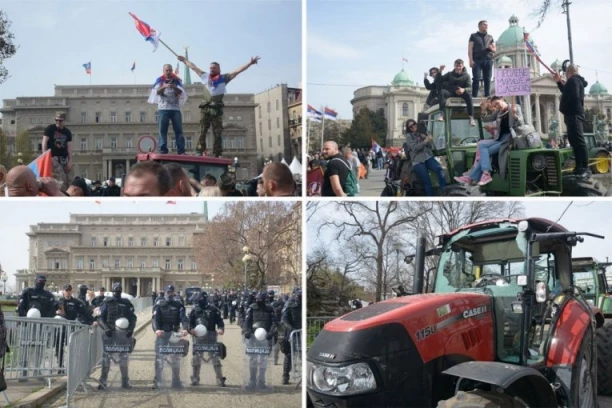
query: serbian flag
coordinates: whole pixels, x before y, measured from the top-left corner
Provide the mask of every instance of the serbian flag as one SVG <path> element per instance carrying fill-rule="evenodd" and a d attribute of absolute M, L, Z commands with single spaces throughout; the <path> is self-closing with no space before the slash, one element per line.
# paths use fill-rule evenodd
<path fill-rule="evenodd" d="M 524 33 L 524 38 L 525 46 L 529 52 L 533 55 L 540 64 L 552 74 L 554 75 L 555 73 L 547 64 L 542 61 L 541 56 L 541 55 L 529 41 L 528 38 L 529 38 L 529 34 L 528 33 Z"/>
<path fill-rule="evenodd" d="M 135 21 L 136 28 L 146 40 L 152 44 L 154 48 L 153 53 L 157 50 L 159 44 L 160 38 L 161 33 L 153 28 L 143 21 L 138 19 L 134 14 L 130 12 L 130 16 L 132 16 Z"/>
<path fill-rule="evenodd" d="M 380 145 L 373 139 L 371 139 L 372 147 L 372 151 L 373 149 L 374 153 L 378 153 L 381 149 Z"/>
<path fill-rule="evenodd" d="M 329 108 L 325 107 L 324 110 L 324 116 L 326 119 L 335 120 L 337 119 L 337 112 Z"/>
<path fill-rule="evenodd" d="M 50 149 L 32 161 L 28 166 L 35 174 L 36 178 L 45 177 L 53 177 L 53 169 L 51 151 Z"/>
<path fill-rule="evenodd" d="M 86 74 L 92 75 L 91 74 L 91 62 L 87 62 L 89 63 L 82 64 L 82 65 L 85 69 L 86 70 Z"/>
<path fill-rule="evenodd" d="M 158 89 L 164 84 L 172 83 L 179 89 L 182 91 L 179 96 L 179 104 L 180 106 L 184 105 L 188 98 L 185 90 L 183 87 L 182 81 L 176 74 L 171 74 L 169 78 L 164 75 L 158 77 L 152 87 L 148 101 L 148 103 L 155 104 L 159 104 L 159 96 L 157 93 Z"/>
<path fill-rule="evenodd" d="M 131 71 L 134 72 L 136 65 L 134 60 L 132 67 L 131 66 Z"/>
<path fill-rule="evenodd" d="M 307 115 L 310 119 L 314 121 L 319 122 L 321 121 L 322 116 L 321 112 L 320 112 L 310 105 L 308 105 L 307 108 Z"/>

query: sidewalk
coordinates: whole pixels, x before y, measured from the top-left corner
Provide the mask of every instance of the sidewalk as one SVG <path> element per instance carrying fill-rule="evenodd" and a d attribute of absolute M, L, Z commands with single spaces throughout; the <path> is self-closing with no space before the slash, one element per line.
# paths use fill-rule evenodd
<path fill-rule="evenodd" d="M 15 380 L 7 381 L 7 390 L 0 395 L 0 407 L 23 408 L 35 408 L 41 406 L 46 401 L 56 396 L 57 394 L 66 392 L 67 378 L 63 377 L 61 378 L 53 379 L 49 389 L 45 380 L 37 379 L 33 379 L 26 382 L 19 382 Z M 151 318 L 151 307 L 137 314 L 137 324 L 135 330 L 135 335 L 149 326 Z M 7 404 L 6 398 L 11 402 Z"/>

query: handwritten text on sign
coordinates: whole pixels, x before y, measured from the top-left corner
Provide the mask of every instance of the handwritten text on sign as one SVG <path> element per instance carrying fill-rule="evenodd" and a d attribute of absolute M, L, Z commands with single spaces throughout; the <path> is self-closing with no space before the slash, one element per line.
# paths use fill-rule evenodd
<path fill-rule="evenodd" d="M 529 67 L 523 68 L 514 68 L 496 69 L 495 76 L 495 95 L 500 96 L 523 96 L 531 94 L 531 81 Z"/>

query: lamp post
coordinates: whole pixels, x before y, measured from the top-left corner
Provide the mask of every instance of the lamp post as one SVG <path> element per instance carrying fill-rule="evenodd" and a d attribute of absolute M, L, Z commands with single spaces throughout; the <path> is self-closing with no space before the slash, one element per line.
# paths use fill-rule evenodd
<path fill-rule="evenodd" d="M 250 249 L 248 246 L 244 246 L 243 249 L 242 249 L 245 255 L 243 256 L 242 261 L 244 265 L 244 286 L 245 292 L 248 288 L 248 274 L 247 267 L 248 263 L 252 260 L 252 257 L 250 253 Z"/>
<path fill-rule="evenodd" d="M 393 249 L 395 250 L 396 254 L 396 277 L 399 284 L 399 253 L 403 246 L 400 242 L 394 242 L 393 245 Z"/>

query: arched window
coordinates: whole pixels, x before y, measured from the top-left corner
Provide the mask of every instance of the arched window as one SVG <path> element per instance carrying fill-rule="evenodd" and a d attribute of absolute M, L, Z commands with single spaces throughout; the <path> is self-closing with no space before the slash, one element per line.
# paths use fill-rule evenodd
<path fill-rule="evenodd" d="M 407 103 L 403 103 L 402 108 L 402 116 L 406 117 L 407 115 L 408 117 L 408 105 Z"/>

